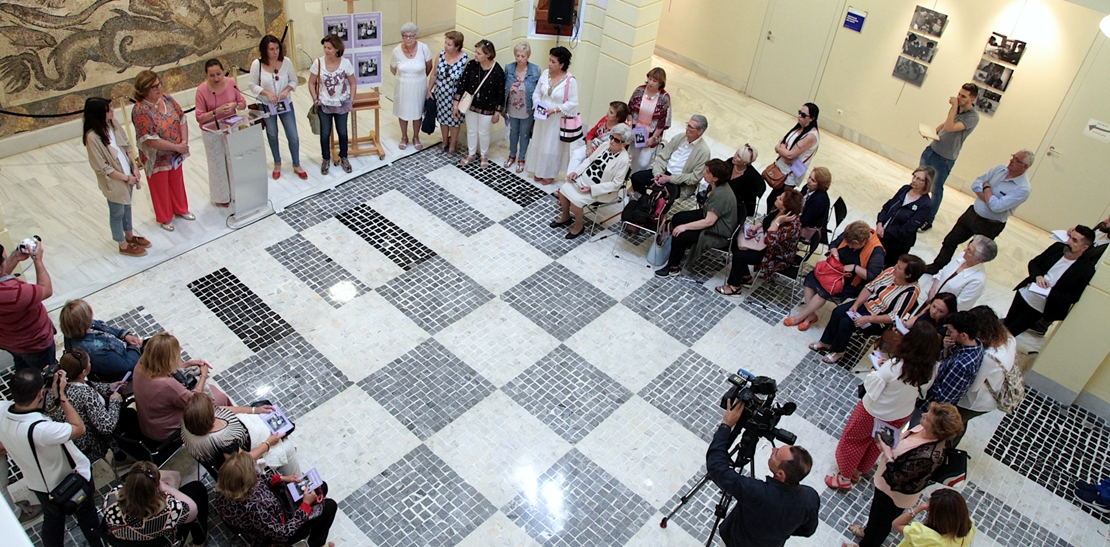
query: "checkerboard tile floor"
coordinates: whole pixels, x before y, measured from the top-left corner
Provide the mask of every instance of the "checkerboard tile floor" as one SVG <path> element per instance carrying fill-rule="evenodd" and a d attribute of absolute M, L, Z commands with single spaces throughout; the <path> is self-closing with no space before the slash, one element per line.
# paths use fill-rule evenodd
<path fill-rule="evenodd" d="M 787 420 L 819 459 L 806 483 L 820 489 L 822 526 L 815 538 L 795 538 L 789 545 L 836 545 L 868 510 L 870 479 L 845 496 L 820 485 L 860 380 L 850 369 L 869 341 L 859 336 L 846 363 L 826 366 L 804 345 L 820 336 L 818 329 L 803 333 L 779 325 L 791 305 L 788 285 L 771 282 L 746 301 L 718 297 L 705 280 L 722 275 L 724 255 L 693 266 L 684 278 L 655 278 L 645 264 L 643 236 L 612 235 L 612 228 L 570 241 L 547 225 L 557 214 L 551 192 L 498 167 L 458 166 L 427 150 L 302 201 L 269 220 L 265 232 L 248 229 L 185 255 L 138 276 L 122 310 L 109 288 L 87 298 L 95 309 L 117 310 L 111 321 L 147 336 L 164 329 L 184 336 L 183 345 L 219 365 L 214 380 L 239 403 L 271 398 L 299 422 L 294 441 L 304 468 L 319 468 L 341 508 L 330 538 L 345 546 L 550 546 L 701 545 L 708 535 L 718 491 L 710 482 L 662 530 L 657 523 L 704 475 L 704 452 L 721 412 L 717 405 L 729 373 L 741 368 L 779 380 L 781 402 L 796 400 L 800 409 Z M 962 487 L 985 545 L 1105 545 L 1110 519 L 1083 510 L 1071 500 L 1070 481 L 1098 479 L 1110 472 L 1106 457 L 1110 428 L 1081 409 L 1065 409 L 1034 391 L 1015 415 L 1002 419 L 996 434 L 971 437 L 972 474 Z M 232 536 L 214 515 L 209 545 L 232 545 Z M 768 443 L 762 442 L 756 457 L 756 476 L 765 475 Z M 195 474 L 197 466 L 182 453 L 170 465 Z M 102 493 L 118 482 L 102 471 L 96 475 Z M 79 545 L 78 533 L 72 519 L 66 545 Z M 673 210 L 688 208 L 693 200 L 680 200 Z M 20 471 L 10 468 L 18 492 Z M 1 394 L 10 371 L 0 373 Z"/>

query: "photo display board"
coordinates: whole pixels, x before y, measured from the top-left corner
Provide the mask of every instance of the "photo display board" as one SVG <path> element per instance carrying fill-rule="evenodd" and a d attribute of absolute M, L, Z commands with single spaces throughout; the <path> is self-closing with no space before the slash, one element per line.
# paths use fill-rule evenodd
<path fill-rule="evenodd" d="M 351 14 L 326 15 L 322 17 L 322 27 L 324 34 L 336 34 L 344 43 L 345 50 L 344 55 L 352 64 L 355 70 L 357 86 L 379 87 L 382 82 L 382 55 L 381 50 L 383 29 L 381 12 L 364 12 Z"/>

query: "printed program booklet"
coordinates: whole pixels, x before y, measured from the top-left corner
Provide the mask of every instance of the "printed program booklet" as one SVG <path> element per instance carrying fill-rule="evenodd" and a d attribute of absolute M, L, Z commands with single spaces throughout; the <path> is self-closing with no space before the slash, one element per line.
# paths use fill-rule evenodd
<path fill-rule="evenodd" d="M 882 442 L 893 449 L 897 446 L 901 436 L 900 429 L 882 420 L 874 419 L 873 432 L 873 437 L 877 436 Z"/>
<path fill-rule="evenodd" d="M 322 486 L 323 482 L 315 467 L 302 475 L 300 481 L 285 484 L 294 502 L 298 502 L 302 500 L 306 492 L 314 490 Z"/>
<path fill-rule="evenodd" d="M 277 405 L 272 405 L 275 411 L 260 415 L 272 434 L 286 434 L 293 430 L 295 426 L 292 422 Z"/>

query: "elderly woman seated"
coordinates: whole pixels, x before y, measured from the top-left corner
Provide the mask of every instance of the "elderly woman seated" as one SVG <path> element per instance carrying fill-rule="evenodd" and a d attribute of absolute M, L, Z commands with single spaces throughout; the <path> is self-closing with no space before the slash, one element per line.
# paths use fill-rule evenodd
<path fill-rule="evenodd" d="M 693 264 L 706 249 L 725 246 L 737 223 L 737 202 L 731 188 L 728 184 L 732 169 L 727 162 L 719 159 L 710 159 L 705 164 L 702 175 L 704 180 L 708 183 L 708 193 L 703 208 L 676 213 L 670 220 L 672 241 L 668 264 L 655 272 L 655 276 L 664 277 L 678 274 L 687 250 L 694 247 L 687 263 Z"/>
<path fill-rule="evenodd" d="M 623 185 L 629 169 L 629 156 L 626 148 L 632 136 L 631 130 L 627 124 L 621 123 L 613 127 L 609 134 L 607 146 L 599 146 L 571 172 L 567 174 L 567 182 L 562 185 L 559 191 L 559 201 L 561 213 L 558 219 L 549 224 L 551 228 L 559 228 L 574 224 L 566 235 L 566 239 L 575 239 L 584 231 L 584 219 L 583 208 L 595 202 L 608 203 L 616 202 L 620 198 L 619 191 Z"/>
<path fill-rule="evenodd" d="M 118 381 L 134 369 L 140 357 L 142 341 L 138 336 L 125 329 L 114 327 L 94 318 L 91 306 L 83 300 L 77 299 L 66 302 L 61 311 L 59 321 L 64 337 L 64 346 L 66 350 L 79 348 L 87 352 L 92 366 L 92 378 L 103 381 Z"/>
<path fill-rule="evenodd" d="M 801 225 L 798 217 L 802 207 L 802 198 L 799 192 L 788 186 L 776 197 L 772 207 L 762 220 L 749 226 L 744 226 L 734 234 L 731 250 L 733 257 L 727 284 L 715 287 L 717 293 L 727 296 L 741 295 L 742 285 L 749 285 L 753 283 L 753 276 L 750 267 L 758 265 L 757 272 L 766 278 L 789 267 L 797 253 L 797 246 L 801 236 Z"/>
<path fill-rule="evenodd" d="M 863 289 L 855 300 L 844 303 L 834 309 L 819 342 L 810 344 L 809 349 L 819 352 L 830 352 L 822 360 L 826 363 L 836 363 L 843 355 L 853 331 L 860 330 L 866 334 L 873 335 L 881 333 L 882 329 L 894 322 L 894 318 L 904 316 L 916 303 L 920 293 L 917 282 L 927 267 L 920 258 L 910 253 L 900 256 L 896 266 L 886 269 Z"/>
<path fill-rule="evenodd" d="M 983 265 L 997 257 L 998 249 L 996 243 L 991 239 L 983 235 L 974 235 L 968 243 L 964 252 L 957 256 L 934 276 L 927 296 L 932 299 L 941 289 L 955 295 L 958 303 L 958 309 L 949 310 L 953 312 L 970 310 L 985 291 L 986 285 L 986 273 Z"/>
<path fill-rule="evenodd" d="M 186 404 L 183 414 L 184 426 L 182 436 L 187 450 L 198 462 L 213 470 L 218 470 L 227 458 L 241 450 L 247 451 L 259 464 L 271 467 L 286 475 L 300 474 L 300 468 L 296 458 L 296 449 L 292 442 L 283 440 L 284 434 L 272 434 L 260 415 L 272 411 L 272 407 L 262 406 L 252 408 L 251 413 L 237 414 L 230 409 L 214 405 L 211 397 L 204 393 L 193 393 Z"/>
<path fill-rule="evenodd" d="M 250 538 L 254 547 L 261 547 L 275 544 L 286 545 L 306 539 L 309 547 L 321 547 L 326 543 L 331 547 L 333 543 L 326 540 L 337 511 L 337 503 L 326 496 L 328 490 L 326 482 L 318 490 L 306 491 L 299 506 L 288 515 L 279 496 L 287 496 L 284 492 L 274 492 L 274 488 L 285 489 L 285 484 L 300 481 L 299 476 L 265 475 L 257 472 L 254 461 L 247 452 L 238 452 L 227 460 L 220 469 L 216 485 L 217 497 L 215 501 L 215 507 L 223 522 Z"/>
<path fill-rule="evenodd" d="M 177 488 L 172 483 L 180 480 L 176 472 L 163 473 L 152 462 L 136 462 L 127 475 L 123 485 L 112 490 L 104 498 L 104 522 L 110 535 L 120 540 L 135 542 L 148 542 L 165 538 L 167 544 L 191 532 L 193 545 L 205 545 L 207 538 L 208 493 L 205 486 L 199 481 L 194 481 Z"/>
<path fill-rule="evenodd" d="M 817 312 L 830 299 L 844 300 L 856 298 L 865 283 L 881 273 L 884 268 L 884 250 L 876 234 L 865 221 L 857 221 L 848 225 L 843 233 L 832 241 L 830 245 L 829 258 L 824 261 L 825 267 L 819 266 L 809 273 L 804 280 L 805 306 L 798 314 L 786 317 L 782 323 L 787 326 L 796 326 L 803 332 L 819 320 Z M 817 274 L 819 270 L 829 269 L 838 273 L 842 271 L 844 275 L 840 290 L 835 295 L 829 292 L 830 287 L 822 286 Z"/>
<path fill-rule="evenodd" d="M 74 444 L 92 461 L 104 458 L 109 448 L 114 446 L 112 434 L 119 424 L 121 416 L 122 396 L 116 391 L 122 382 L 111 384 L 87 381 L 90 368 L 88 353 L 81 349 L 72 349 L 65 352 L 59 360 L 60 369 L 66 372 L 67 383 L 65 389 L 65 396 L 85 424 L 85 433 L 74 440 Z M 53 390 L 48 390 L 45 396 L 44 408 L 49 409 L 48 416 L 58 422 L 66 422 L 64 410 L 57 404 L 58 396 Z"/>

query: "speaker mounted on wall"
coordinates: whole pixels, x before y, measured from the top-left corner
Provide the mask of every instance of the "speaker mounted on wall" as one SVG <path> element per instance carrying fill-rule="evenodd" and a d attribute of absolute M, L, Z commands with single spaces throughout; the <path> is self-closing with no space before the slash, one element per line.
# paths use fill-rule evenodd
<path fill-rule="evenodd" d="M 547 21 L 551 25 L 573 26 L 575 17 L 575 0 L 550 0 L 548 8 Z"/>

